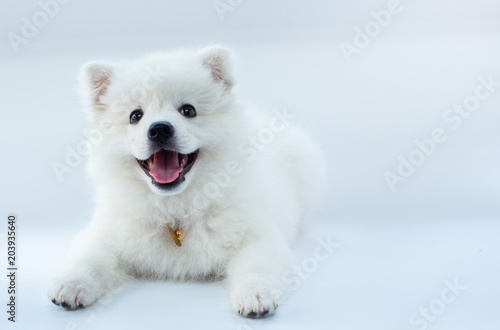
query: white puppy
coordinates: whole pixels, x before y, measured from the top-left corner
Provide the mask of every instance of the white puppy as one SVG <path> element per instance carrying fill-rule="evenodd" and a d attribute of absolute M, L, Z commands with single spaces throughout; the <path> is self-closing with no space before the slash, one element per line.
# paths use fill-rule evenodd
<path fill-rule="evenodd" d="M 317 195 L 321 178 L 322 157 L 318 149 L 302 131 L 290 125 L 291 116 L 285 109 L 264 114 L 238 104 L 232 91 L 233 83 L 229 52 L 224 48 L 213 46 L 195 52 L 186 50 L 155 54 L 136 61 L 129 61 L 112 64 L 90 64 L 83 69 L 83 78 L 90 104 L 91 128 L 102 132 L 103 138 L 89 157 L 88 172 L 95 185 L 97 207 L 90 224 L 74 241 L 58 275 L 49 291 L 49 297 L 56 304 L 68 309 L 88 306 L 114 287 L 134 277 L 182 280 L 194 280 L 226 278 L 233 309 L 246 317 L 260 317 L 274 312 L 280 297 L 287 289 L 283 276 L 293 263 L 290 247 L 296 237 L 304 211 Z"/>

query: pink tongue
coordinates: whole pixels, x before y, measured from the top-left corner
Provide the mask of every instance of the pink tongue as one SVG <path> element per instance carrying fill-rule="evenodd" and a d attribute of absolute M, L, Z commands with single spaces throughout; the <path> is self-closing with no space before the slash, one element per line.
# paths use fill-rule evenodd
<path fill-rule="evenodd" d="M 162 150 L 154 154 L 153 164 L 151 168 L 150 173 L 158 183 L 170 183 L 176 180 L 178 176 L 182 171 L 183 168 L 179 166 L 178 153 L 171 151 Z"/>

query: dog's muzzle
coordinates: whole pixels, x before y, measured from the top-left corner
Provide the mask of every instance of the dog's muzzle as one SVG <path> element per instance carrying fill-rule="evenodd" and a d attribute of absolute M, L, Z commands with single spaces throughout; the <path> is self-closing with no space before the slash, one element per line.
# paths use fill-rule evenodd
<path fill-rule="evenodd" d="M 190 171 L 198 156 L 199 150 L 195 150 L 194 152 L 185 154 L 176 150 L 177 148 L 173 146 L 172 142 L 174 134 L 174 126 L 167 121 L 153 123 L 148 130 L 147 136 L 156 151 L 148 158 L 143 160 L 137 159 L 139 164 L 147 176 L 151 178 L 153 184 L 157 187 L 166 190 L 174 188 L 185 180 L 185 175 Z"/>

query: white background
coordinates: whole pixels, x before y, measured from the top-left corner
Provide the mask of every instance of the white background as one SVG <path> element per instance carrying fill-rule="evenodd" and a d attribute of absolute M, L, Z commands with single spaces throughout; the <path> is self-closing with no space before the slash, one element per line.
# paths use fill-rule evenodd
<path fill-rule="evenodd" d="M 428 329 L 499 329 L 500 227 L 500 87 L 481 103 L 457 130 L 442 119 L 445 112 L 474 93 L 481 75 L 500 82 L 500 2 L 492 0 L 460 1 L 400 0 L 401 12 L 348 61 L 339 48 L 342 42 L 354 45 L 355 30 L 375 21 L 370 12 L 385 9 L 390 1 L 232 1 L 232 10 L 219 15 L 212 1 L 186 1 L 182 2 L 73 0 L 61 7 L 36 34 L 15 50 L 8 38 L 9 32 L 22 36 L 23 17 L 30 21 L 42 10 L 37 1 L 4 1 L 0 16 L 1 152 L 1 214 L 18 213 L 19 267 L 18 322 L 11 328 L 28 329 L 186 328 L 221 329 L 424 329 L 409 322 L 412 314 L 433 306 L 436 314 L 426 325 Z M 133 58 L 152 51 L 205 45 L 218 42 L 234 50 L 238 57 L 238 84 L 236 90 L 241 99 L 270 109 L 285 107 L 297 115 L 295 123 L 305 127 L 326 150 L 329 178 L 321 203 L 311 214 L 312 224 L 297 247 L 297 265 L 309 264 L 320 239 L 330 237 L 340 245 L 325 261 L 316 262 L 288 301 L 281 305 L 275 317 L 250 322 L 231 312 L 223 283 L 132 283 L 94 307 L 76 312 L 61 311 L 45 297 L 50 279 L 73 236 L 87 223 L 92 210 L 83 161 L 59 181 L 52 168 L 54 162 L 64 163 L 68 152 L 84 140 L 85 116 L 78 93 L 77 73 L 84 62 Z M 392 192 L 383 175 L 389 170 L 397 174 L 400 156 L 407 158 L 416 148 L 415 139 L 426 140 L 437 127 L 444 130 L 448 139 Z M 458 281 L 465 289 L 449 303 L 442 303 L 441 293 L 447 288 L 446 281 Z M 2 260 L 6 260 L 6 223 L 0 225 Z M 0 283 L 1 301 L 7 301 L 5 277 Z M 3 306 L 0 324 L 8 324 Z"/>

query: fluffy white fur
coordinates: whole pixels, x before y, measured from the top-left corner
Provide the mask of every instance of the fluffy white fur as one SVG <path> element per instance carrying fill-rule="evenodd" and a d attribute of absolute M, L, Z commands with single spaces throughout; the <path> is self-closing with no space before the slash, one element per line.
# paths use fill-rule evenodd
<path fill-rule="evenodd" d="M 103 131 L 103 138 L 89 157 L 88 172 L 95 185 L 96 210 L 90 224 L 74 241 L 60 271 L 49 291 L 49 297 L 55 303 L 69 309 L 90 305 L 114 287 L 134 277 L 183 280 L 200 280 L 226 278 L 232 308 L 245 316 L 258 317 L 273 313 L 287 285 L 282 279 L 292 262 L 290 247 L 295 238 L 305 210 L 317 194 L 321 178 L 321 155 L 316 147 L 301 130 L 282 121 L 271 112 L 266 113 L 238 104 L 232 91 L 234 83 L 229 51 L 214 45 L 196 52 L 187 50 L 154 54 L 139 60 L 107 64 L 88 64 L 83 71 L 83 81 L 89 101 L 91 128 Z M 200 149 L 196 162 L 183 183 L 173 191 L 165 192 L 152 185 L 151 180 L 141 169 L 136 160 L 149 158 L 147 129 L 155 121 L 169 121 L 175 128 L 175 141 L 184 154 Z M 252 156 L 248 139 L 271 127 L 275 129 L 273 141 L 262 145 Z M 167 224 L 174 228 L 181 227 L 185 237 L 180 248 L 176 246 L 168 233 Z M 196 107 L 197 117 L 184 118 L 177 109 L 182 103 L 189 103 Z M 129 123 L 129 114 L 139 106 L 144 110 L 144 116 L 136 126 Z"/>

